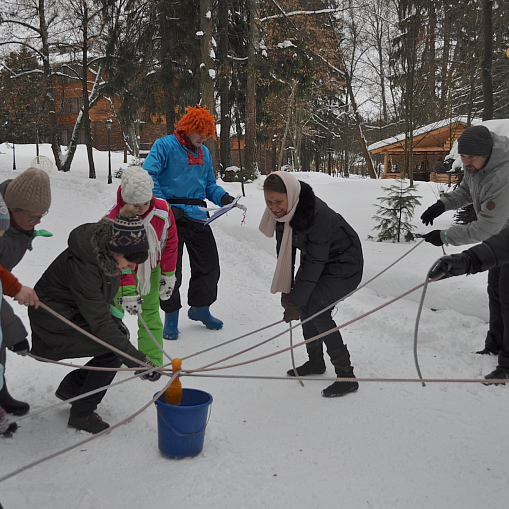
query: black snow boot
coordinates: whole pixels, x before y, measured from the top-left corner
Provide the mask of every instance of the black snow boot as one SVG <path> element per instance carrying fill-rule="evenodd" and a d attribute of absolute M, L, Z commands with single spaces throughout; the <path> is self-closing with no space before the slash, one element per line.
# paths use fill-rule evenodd
<path fill-rule="evenodd" d="M 505 380 L 509 379 L 509 368 L 505 368 L 500 366 L 496 366 L 498 367 L 493 371 L 485 376 L 484 378 L 488 380 Z M 487 383 L 483 384 L 486 385 L 507 385 L 504 383 L 505 384 Z"/>
<path fill-rule="evenodd" d="M 323 354 L 322 340 L 316 340 L 306 344 L 306 348 L 308 353 L 309 361 L 307 361 L 301 366 L 296 368 L 297 376 L 306 376 L 314 374 L 323 374 L 326 369 Z M 295 372 L 293 368 L 287 371 L 287 376 L 295 376 Z"/>
<path fill-rule="evenodd" d="M 70 415 L 68 422 L 68 427 L 73 429 L 81 430 L 94 434 L 100 433 L 111 426 L 104 421 L 103 422 L 102 418 L 95 412 L 87 416 L 81 417 Z"/>
<path fill-rule="evenodd" d="M 17 416 L 21 416 L 26 414 L 30 411 L 30 406 L 28 403 L 15 400 L 9 393 L 6 386 L 6 382 L 4 377 L 4 383 L 2 388 L 0 391 L 0 405 L 7 413 L 12 414 Z"/>
<path fill-rule="evenodd" d="M 336 375 L 340 378 L 355 378 L 353 368 L 350 363 L 350 356 L 345 344 L 343 346 L 329 353 L 332 362 L 335 368 Z M 337 381 L 322 391 L 322 396 L 327 397 L 338 397 L 356 391 L 359 386 L 357 381 Z"/>

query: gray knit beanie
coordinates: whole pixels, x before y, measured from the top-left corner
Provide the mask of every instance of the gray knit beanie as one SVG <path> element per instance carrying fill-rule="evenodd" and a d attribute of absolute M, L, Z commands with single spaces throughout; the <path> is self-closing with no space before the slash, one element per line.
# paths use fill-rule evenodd
<path fill-rule="evenodd" d="M 51 197 L 50 180 L 48 174 L 44 171 L 40 169 L 30 167 L 11 181 L 7 186 L 4 196 L 5 203 L 10 210 L 16 208 L 39 214 L 43 214 L 47 212 L 51 204 Z"/>
<path fill-rule="evenodd" d="M 460 155 L 481 156 L 486 157 L 490 155 L 493 147 L 493 141 L 491 133 L 485 126 L 480 125 L 478 126 L 472 126 L 467 128 L 458 139 L 458 152 Z"/>

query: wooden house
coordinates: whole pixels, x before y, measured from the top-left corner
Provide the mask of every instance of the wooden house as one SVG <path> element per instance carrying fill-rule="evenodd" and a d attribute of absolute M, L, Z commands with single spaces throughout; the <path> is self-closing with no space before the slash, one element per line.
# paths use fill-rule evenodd
<path fill-rule="evenodd" d="M 449 119 L 445 119 L 414 130 L 413 135 L 413 179 L 417 181 L 428 181 L 446 183 L 454 183 L 458 181 L 458 174 L 450 173 L 438 173 L 432 170 L 436 163 L 444 160 L 450 152 L 454 143 L 469 125 L 467 117 L 462 116 Z M 405 178 L 409 177 L 408 167 L 404 168 L 405 164 L 405 133 L 371 144 L 367 149 L 373 154 L 384 154 L 382 179 L 401 178 L 403 169 Z M 470 123 L 474 125 L 480 123 L 480 119 L 473 119 Z"/>
<path fill-rule="evenodd" d="M 69 64 L 67 72 L 64 64 L 62 73 L 55 79 L 53 84 L 60 139 L 62 145 L 68 145 L 77 119 L 83 105 L 83 94 L 81 81 L 69 77 L 75 74 Z M 115 97 L 112 105 L 109 100 L 102 98 L 90 109 L 89 113 L 93 143 L 93 147 L 102 151 L 108 150 L 108 135 L 106 122 L 112 119 L 112 106 L 117 110 L 120 106 L 119 98 Z M 139 144 L 140 152 L 148 152 L 156 139 L 166 135 L 166 123 L 163 116 L 152 124 L 144 124 L 143 128 L 139 130 Z M 109 143 L 112 151 L 125 150 L 125 145 L 119 125 L 113 120 L 111 127 Z M 88 70 L 88 83 L 94 83 L 96 77 L 92 70 Z M 79 135 L 78 144 L 85 144 L 85 139 L 83 127 Z"/>

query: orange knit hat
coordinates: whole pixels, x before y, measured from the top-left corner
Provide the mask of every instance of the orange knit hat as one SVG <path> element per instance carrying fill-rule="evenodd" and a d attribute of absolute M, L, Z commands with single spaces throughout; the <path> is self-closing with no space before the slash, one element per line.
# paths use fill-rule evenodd
<path fill-rule="evenodd" d="M 196 108 L 189 106 L 186 109 L 186 113 L 176 125 L 176 130 L 183 134 L 187 134 L 193 132 L 200 134 L 204 134 L 208 137 L 212 137 L 216 138 L 215 120 L 213 115 L 211 115 L 209 110 L 198 105 L 197 104 Z"/>

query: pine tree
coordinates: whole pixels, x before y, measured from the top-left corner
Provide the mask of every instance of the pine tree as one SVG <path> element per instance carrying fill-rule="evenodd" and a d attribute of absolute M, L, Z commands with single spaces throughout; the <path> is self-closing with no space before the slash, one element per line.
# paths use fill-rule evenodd
<path fill-rule="evenodd" d="M 377 238 L 378 242 L 388 241 L 395 242 L 399 242 L 402 236 L 408 242 L 414 239 L 412 232 L 415 228 L 410 222 L 414 214 L 415 205 L 420 205 L 419 197 L 413 194 L 416 190 L 415 186 L 411 185 L 404 187 L 404 182 L 398 178 L 399 186 L 394 184 L 389 187 L 383 187 L 384 190 L 388 192 L 388 196 L 379 197 L 378 200 L 388 206 L 382 205 L 378 205 L 377 214 L 371 218 L 378 220 L 378 225 L 372 229 L 379 231 Z"/>
<path fill-rule="evenodd" d="M 472 222 L 477 220 L 477 216 L 472 203 L 462 208 L 458 209 L 454 216 L 453 220 L 454 224 L 462 225 L 466 225 Z"/>

